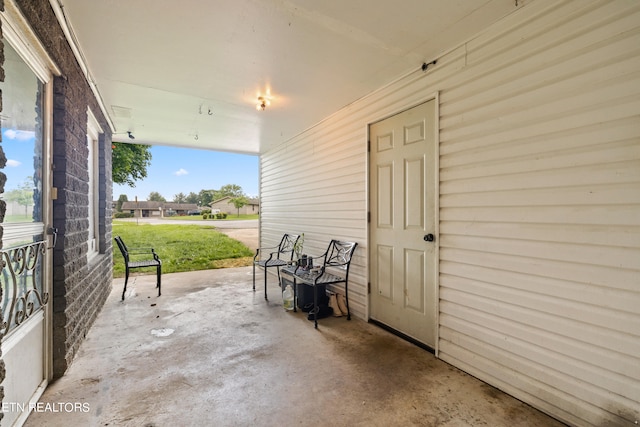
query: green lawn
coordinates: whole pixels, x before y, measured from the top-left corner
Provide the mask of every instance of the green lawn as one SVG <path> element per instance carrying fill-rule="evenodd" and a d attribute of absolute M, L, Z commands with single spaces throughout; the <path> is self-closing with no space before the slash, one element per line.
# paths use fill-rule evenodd
<path fill-rule="evenodd" d="M 32 215 L 29 215 L 25 214 L 23 215 L 6 215 L 4 219 L 4 223 L 29 222 L 33 222 L 33 218 Z"/>
<path fill-rule="evenodd" d="M 158 225 L 142 224 L 138 225 L 131 222 L 113 221 L 113 236 L 120 236 L 130 250 L 137 247 L 153 247 L 162 261 L 162 273 L 170 273 L 251 265 L 253 254 L 251 250 L 241 243 L 215 230 L 214 226 L 192 225 Z M 114 240 L 114 277 L 123 277 L 125 271 L 123 258 Z M 155 270 L 151 267 L 147 274 L 154 274 Z M 133 271 L 143 272 L 145 269 L 137 269 Z"/>

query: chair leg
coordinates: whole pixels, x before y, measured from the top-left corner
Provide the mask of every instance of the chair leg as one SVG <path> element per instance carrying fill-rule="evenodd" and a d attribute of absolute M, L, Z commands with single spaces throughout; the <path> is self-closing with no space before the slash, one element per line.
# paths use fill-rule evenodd
<path fill-rule="evenodd" d="M 268 300 L 267 293 L 267 268 L 265 265 L 264 272 L 264 284 L 265 300 Z"/>
<path fill-rule="evenodd" d="M 294 312 L 297 312 L 297 304 L 298 306 L 297 297 L 297 286 L 295 278 L 293 278 L 293 283 L 294 301 Z"/>
<path fill-rule="evenodd" d="M 348 289 L 348 285 L 346 281 L 345 283 L 345 298 L 347 309 L 347 320 L 351 320 L 350 310 L 349 306 Z"/>
<path fill-rule="evenodd" d="M 125 277 L 124 287 L 122 295 L 122 300 L 126 299 L 125 298 L 125 294 L 126 292 L 128 279 L 129 275 L 129 270 L 126 266 Z"/>
<path fill-rule="evenodd" d="M 317 323 L 318 318 L 319 308 L 317 304 L 317 286 L 313 286 L 314 292 L 314 310 L 313 308 L 314 314 L 314 328 L 317 329 L 318 327 L 318 321 Z"/>
<path fill-rule="evenodd" d="M 279 266 L 275 267 L 277 268 L 278 280 L 278 284 L 281 289 L 282 287 L 282 285 L 280 273 L 280 268 Z"/>
<path fill-rule="evenodd" d="M 161 296 L 161 265 L 158 265 L 157 270 L 157 280 L 158 296 Z"/>

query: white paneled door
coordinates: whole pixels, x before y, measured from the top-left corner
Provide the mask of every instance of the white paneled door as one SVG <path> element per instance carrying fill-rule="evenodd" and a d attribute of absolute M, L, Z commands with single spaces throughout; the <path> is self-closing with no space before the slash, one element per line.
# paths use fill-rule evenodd
<path fill-rule="evenodd" d="M 434 349 L 436 345 L 437 317 L 437 207 L 436 118 L 436 100 L 432 100 L 374 124 L 370 125 L 370 210 L 371 214 L 370 233 L 371 260 L 370 265 L 371 292 L 370 299 L 370 317 Z"/>

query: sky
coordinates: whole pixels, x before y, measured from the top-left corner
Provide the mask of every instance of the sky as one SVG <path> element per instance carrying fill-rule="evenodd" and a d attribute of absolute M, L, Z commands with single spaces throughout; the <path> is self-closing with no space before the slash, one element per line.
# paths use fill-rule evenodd
<path fill-rule="evenodd" d="M 140 202 L 147 200 L 150 192 L 158 192 L 168 201 L 172 201 L 175 195 L 181 192 L 187 195 L 191 192 L 197 193 L 201 190 L 219 189 L 223 186 L 229 184 L 235 184 L 240 186 L 246 195 L 250 197 L 259 197 L 258 181 L 259 157 L 255 156 L 212 151 L 161 146 L 152 146 L 151 151 L 152 156 L 151 164 L 147 169 L 147 178 L 135 182 L 135 187 L 113 183 L 113 197 L 115 201 L 124 193 L 129 201 L 134 201 L 136 196 Z"/>
<path fill-rule="evenodd" d="M 34 173 L 34 151 L 35 133 L 32 131 L 25 131 L 7 128 L 2 128 L 2 137 L 3 149 L 7 158 L 7 162 L 5 167 L 2 171 L 7 177 L 5 188 L 5 193 L 18 188 L 26 182 L 33 185 L 33 179 L 27 180 L 28 177 L 33 177 Z"/>
<path fill-rule="evenodd" d="M 147 200 L 150 192 L 158 192 L 168 201 L 172 201 L 175 195 L 181 192 L 187 195 L 191 192 L 197 193 L 203 190 L 219 189 L 223 186 L 229 184 L 239 185 L 247 196 L 259 197 L 258 179 L 259 157 L 255 156 L 212 151 L 161 146 L 151 146 L 152 163 L 147 169 L 147 178 L 135 182 L 135 187 L 113 184 L 113 197 L 115 201 L 124 193 L 130 201 L 134 201 L 137 196 L 140 201 Z M 33 175 L 33 157 L 35 136 L 33 132 L 2 128 L 3 147 L 8 160 L 4 172 L 7 176 L 5 192 L 15 189 L 24 184 L 28 177 Z"/>

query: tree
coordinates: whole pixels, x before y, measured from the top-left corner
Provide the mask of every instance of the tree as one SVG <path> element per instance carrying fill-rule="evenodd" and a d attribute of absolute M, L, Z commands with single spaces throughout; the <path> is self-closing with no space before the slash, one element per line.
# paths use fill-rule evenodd
<path fill-rule="evenodd" d="M 198 203 L 201 206 L 206 206 L 214 200 L 213 194 L 215 190 L 201 190 L 198 195 L 199 198 Z"/>
<path fill-rule="evenodd" d="M 117 201 L 116 208 L 117 211 L 120 212 L 122 211 L 122 205 L 123 203 L 128 201 L 128 199 L 127 195 L 123 194 L 121 195 L 120 195 Z"/>
<path fill-rule="evenodd" d="M 131 187 L 135 187 L 135 181 L 141 180 L 147 177 L 147 167 L 150 166 L 152 155 L 150 151 L 151 147 L 147 145 L 112 142 L 112 176 L 113 182 L 120 184 L 126 184 Z"/>
<path fill-rule="evenodd" d="M 189 195 L 186 196 L 185 202 L 187 203 L 200 204 L 199 195 L 193 192 L 190 192 Z"/>
<path fill-rule="evenodd" d="M 213 200 L 218 200 L 225 197 L 231 197 L 231 198 L 244 196 L 244 194 L 241 186 L 234 184 L 229 184 L 222 186 L 219 190 L 215 190 L 213 196 Z"/>
<path fill-rule="evenodd" d="M 175 195 L 174 194 L 173 202 L 178 203 L 186 203 L 186 197 L 184 193 L 181 192 Z"/>
<path fill-rule="evenodd" d="M 233 203 L 237 210 L 237 215 L 239 218 L 239 212 L 240 208 L 244 206 L 248 203 L 248 199 L 244 196 L 240 196 L 238 197 L 233 197 L 231 200 L 232 204 Z"/>
<path fill-rule="evenodd" d="M 148 197 L 147 200 L 147 201 L 166 202 L 166 199 L 158 192 L 151 192 Z"/>

